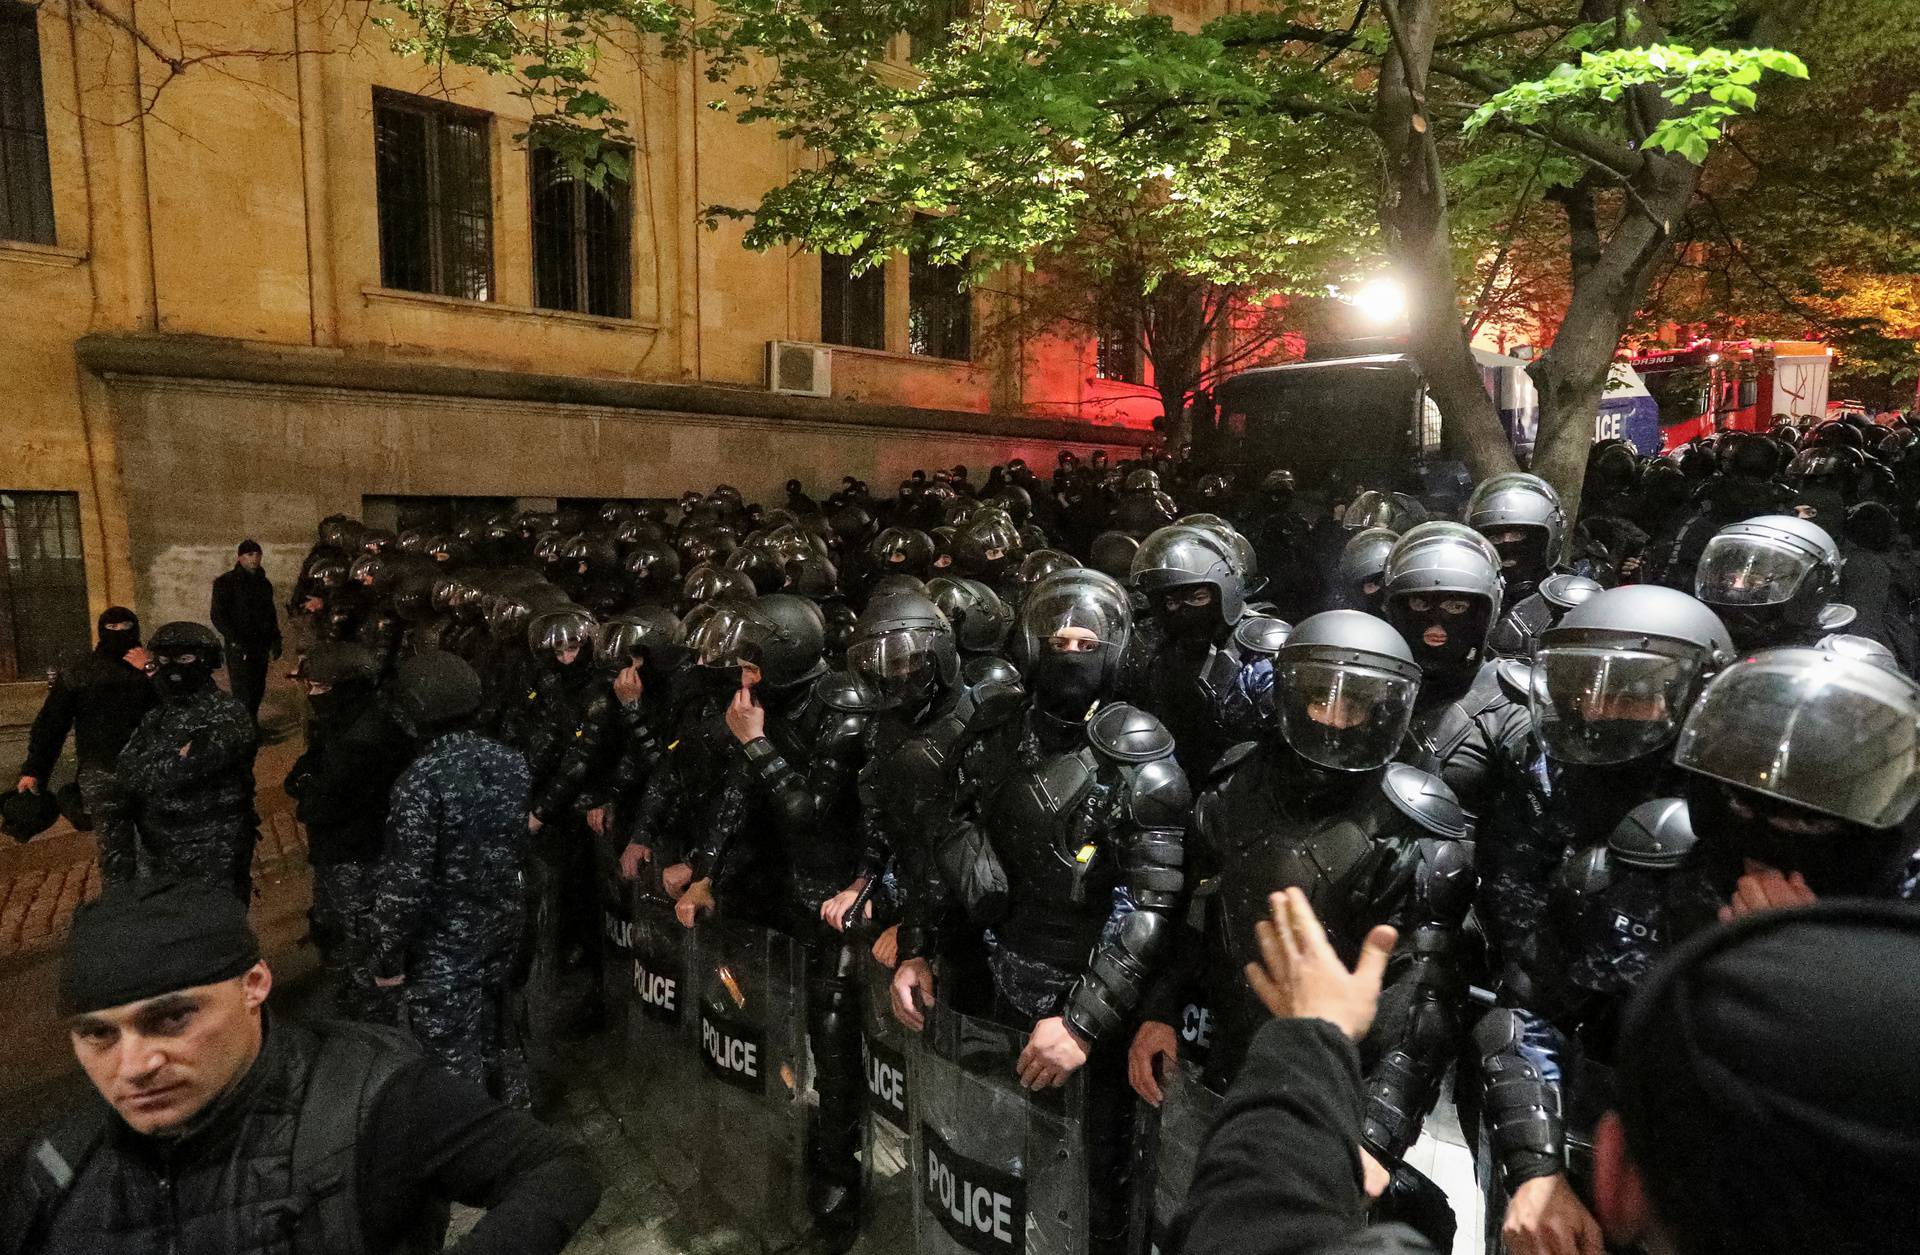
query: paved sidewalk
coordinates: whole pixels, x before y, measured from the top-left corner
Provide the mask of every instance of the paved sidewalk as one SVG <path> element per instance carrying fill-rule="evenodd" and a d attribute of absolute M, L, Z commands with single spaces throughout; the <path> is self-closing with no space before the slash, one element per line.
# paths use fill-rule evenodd
<path fill-rule="evenodd" d="M 91 834 L 77 832 L 62 819 L 53 829 L 26 844 L 0 847 L 0 961 L 59 947 L 67 934 L 75 907 L 99 893 L 97 845 Z M 293 803 L 280 786 L 301 748 L 298 737 L 263 746 L 256 761 L 257 807 L 261 817 L 260 839 L 255 854 L 254 878 L 262 896 L 280 881 L 306 878 L 305 834 L 293 817 Z"/>

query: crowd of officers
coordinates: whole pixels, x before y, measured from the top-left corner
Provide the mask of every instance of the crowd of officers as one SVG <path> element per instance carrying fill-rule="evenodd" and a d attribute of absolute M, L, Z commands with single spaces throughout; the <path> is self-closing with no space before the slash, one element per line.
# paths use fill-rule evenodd
<path fill-rule="evenodd" d="M 781 930 L 804 943 L 818 1108 L 808 1133 L 808 1202 L 824 1236 L 843 1249 L 859 1231 L 863 1110 L 857 973 L 869 954 L 892 970 L 892 1014 L 915 1030 L 943 1003 L 1026 1032 L 1017 1081 L 1034 1090 L 1086 1075 L 1091 1250 L 1119 1251 L 1128 1233 L 1134 1098 L 1158 1104 L 1168 1069 L 1187 1059 L 1224 1090 L 1267 1014 L 1244 975 L 1272 892 L 1300 888 L 1349 963 L 1377 924 L 1399 930 L 1379 1015 L 1365 1041 L 1365 1153 L 1392 1181 L 1376 1207 L 1448 1249 L 1455 1221 L 1444 1194 L 1404 1161 L 1452 1069 L 1464 1127 L 1484 1129 L 1510 1250 L 1572 1255 L 1600 1249 L 1583 1197 L 1592 1119 L 1607 1106 L 1619 1008 L 1661 952 L 1719 919 L 1827 896 L 1907 898 L 1920 891 L 1909 813 L 1920 796 L 1920 709 L 1907 538 L 1920 496 L 1920 431 L 1837 421 L 1805 433 L 1731 434 L 1651 459 L 1618 442 L 1595 447 L 1578 521 L 1539 477 L 1514 472 L 1480 482 L 1455 522 L 1404 493 L 1269 474 L 1242 482 L 1154 451 L 1122 464 L 1063 453 L 1049 479 L 1015 459 L 974 486 L 965 467 L 912 477 L 887 497 L 850 478 L 820 502 L 790 481 L 787 502 L 763 509 L 725 485 L 667 507 L 510 514 L 396 536 L 340 516 L 324 520 L 292 594 L 311 713 L 308 747 L 286 783 L 310 836 L 315 929 L 347 1015 L 408 1025 L 429 1054 L 513 1104 L 533 1100 L 515 1006 L 535 955 L 574 975 L 564 1032 L 600 1022 L 603 886 L 639 879 L 690 928 L 707 913 Z M 137 857 L 246 889 L 244 824 L 222 848 L 205 823 L 170 828 L 168 790 L 192 763 L 192 793 L 251 794 L 251 752 L 201 761 L 223 722 L 204 711 L 219 642 L 171 624 L 148 644 L 163 696 L 117 760 Z"/>

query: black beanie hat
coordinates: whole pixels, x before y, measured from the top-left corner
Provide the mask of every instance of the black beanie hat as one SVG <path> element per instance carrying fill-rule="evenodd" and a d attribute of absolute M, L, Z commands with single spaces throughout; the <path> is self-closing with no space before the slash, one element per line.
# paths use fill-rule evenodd
<path fill-rule="evenodd" d="M 76 909 L 59 988 L 65 1015 L 80 1014 L 153 998 L 170 992 L 225 981 L 241 975 L 261 959 L 259 943 L 248 922 L 246 909 L 233 892 L 201 881 L 168 878 L 109 885 L 99 898 Z"/>
<path fill-rule="evenodd" d="M 1907 903 L 1838 902 L 1763 912 L 1694 938 L 1651 975 L 1631 1002 L 1620 1033 L 1620 1109 L 1629 1151 L 1657 1216 L 1685 1255 L 1852 1255 L 1920 1251 L 1920 944 L 1920 909 Z"/>
<path fill-rule="evenodd" d="M 237 554 L 243 556 L 249 554 L 258 554 L 262 553 L 261 546 L 254 540 L 250 538 L 242 541 L 237 548 Z"/>

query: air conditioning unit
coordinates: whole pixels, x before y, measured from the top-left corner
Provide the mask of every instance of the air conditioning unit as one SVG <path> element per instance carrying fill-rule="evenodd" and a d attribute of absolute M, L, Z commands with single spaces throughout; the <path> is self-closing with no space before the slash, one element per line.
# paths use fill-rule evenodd
<path fill-rule="evenodd" d="M 831 396 L 831 351 L 818 345 L 770 340 L 767 344 L 767 387 L 774 393 L 822 397 Z"/>

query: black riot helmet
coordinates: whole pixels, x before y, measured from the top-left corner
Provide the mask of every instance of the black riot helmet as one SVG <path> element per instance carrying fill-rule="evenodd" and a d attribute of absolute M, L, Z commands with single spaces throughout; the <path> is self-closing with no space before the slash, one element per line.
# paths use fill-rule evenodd
<path fill-rule="evenodd" d="M 316 538 L 318 543 L 347 550 L 358 548 L 359 536 L 363 529 L 359 521 L 345 514 L 332 514 L 322 519 L 318 525 Z"/>
<path fill-rule="evenodd" d="M 1900 674 L 1905 673 L 1892 649 L 1881 642 L 1868 637 L 1844 633 L 1834 633 L 1820 639 L 1815 647 L 1821 650 L 1859 659 Z"/>
<path fill-rule="evenodd" d="M 1468 501 L 1464 519 L 1470 527 L 1488 537 L 1500 555 L 1503 575 L 1509 583 L 1531 588 L 1562 558 L 1567 522 L 1566 514 L 1556 492 L 1542 478 L 1525 472 L 1511 472 L 1493 476 L 1476 487 Z"/>
<path fill-rule="evenodd" d="M 566 568 L 572 574 L 583 576 L 606 576 L 617 569 L 619 559 L 616 542 L 609 536 L 590 533 L 584 533 L 568 539 L 563 546 L 562 553 Z"/>
<path fill-rule="evenodd" d="M 952 624 L 926 595 L 911 592 L 876 593 L 857 621 L 847 652 L 848 667 L 869 687 L 881 709 L 921 708 L 955 683 L 959 673 L 959 654 Z"/>
<path fill-rule="evenodd" d="M 1400 633 L 1424 669 L 1437 675 L 1475 668 L 1483 661 L 1487 639 L 1503 597 L 1500 555 L 1485 537 L 1460 523 L 1433 521 L 1415 527 L 1393 543 L 1383 575 L 1382 596 L 1385 617 Z"/>
<path fill-rule="evenodd" d="M 657 541 L 641 541 L 635 543 L 623 561 L 623 566 L 637 594 L 664 594 L 678 590 L 682 582 L 682 567 L 677 551 L 665 543 Z"/>
<path fill-rule="evenodd" d="M 1164 618 L 1171 633 L 1199 638 L 1213 638 L 1239 620 L 1245 606 L 1244 577 L 1228 544 L 1217 533 L 1205 527 L 1177 524 L 1156 530 L 1141 543 L 1130 564 L 1129 585 L 1145 597 L 1151 614 Z"/>
<path fill-rule="evenodd" d="M 990 507 L 980 511 L 961 529 L 954 546 L 955 563 L 965 576 L 993 583 L 1011 567 L 1016 565 L 1021 555 L 1021 540 L 1018 528 L 1006 514 Z"/>
<path fill-rule="evenodd" d="M 1358 494 L 1342 513 L 1341 522 L 1346 529 L 1355 531 L 1382 528 L 1398 533 L 1403 533 L 1428 520 L 1428 512 L 1417 499 L 1405 493 L 1365 490 Z"/>
<path fill-rule="evenodd" d="M 1670 744 L 1708 677 L 1734 657 L 1733 639 L 1713 611 L 1694 597 L 1657 585 L 1630 585 L 1600 592 L 1569 610 L 1558 625 L 1543 632 L 1533 658 L 1530 685 L 1532 721 L 1550 755 L 1563 762 L 1591 765 L 1626 763 L 1660 751 Z"/>
<path fill-rule="evenodd" d="M 1178 524 L 1202 528 L 1216 535 L 1225 547 L 1230 565 L 1240 577 L 1245 596 L 1252 597 L 1264 587 L 1265 581 L 1259 574 L 1258 556 L 1253 544 L 1223 517 L 1208 513 L 1196 513 L 1184 516 L 1177 520 Z"/>
<path fill-rule="evenodd" d="M 687 575 L 682 588 L 682 600 L 690 608 L 725 596 L 751 598 L 757 595 L 753 582 L 744 574 L 707 564 L 702 564 L 693 568 Z"/>
<path fill-rule="evenodd" d="M 373 686 L 378 680 L 380 669 L 379 660 L 372 651 L 357 643 L 341 641 L 324 641 L 315 644 L 300 660 L 293 677 L 306 683 L 334 689 L 354 685 Z"/>
<path fill-rule="evenodd" d="M 882 574 L 907 574 L 925 580 L 932 571 L 936 544 L 928 534 L 916 528 L 895 526 L 884 529 L 872 541 L 868 548 L 868 556 Z"/>
<path fill-rule="evenodd" d="M 639 545 L 649 543 L 665 543 L 671 534 L 662 523 L 650 518 L 637 516 L 621 522 L 614 531 L 613 536 L 623 555 L 628 555 Z"/>
<path fill-rule="evenodd" d="M 942 576 L 926 582 L 925 593 L 945 615 L 953 626 L 960 651 L 969 654 L 997 654 L 1004 645 L 1013 621 L 1013 613 L 993 589 L 978 580 Z"/>
<path fill-rule="evenodd" d="M 1127 591 L 1113 578 L 1088 568 L 1073 568 L 1053 573 L 1039 581 L 1029 593 L 1020 611 L 1015 657 L 1038 709 L 1060 720 L 1082 720 L 1094 704 L 1110 695 L 1117 681 L 1131 632 L 1131 615 Z"/>
<path fill-rule="evenodd" d="M 638 660 L 649 671 L 665 671 L 679 658 L 685 637 L 684 628 L 679 618 L 663 607 L 646 607 L 610 617 L 598 626 L 594 641 L 595 666 L 607 672 L 620 672 Z"/>
<path fill-rule="evenodd" d="M 1777 447 L 1766 437 L 1753 432 L 1732 431 L 1723 434 L 1714 452 L 1721 473 L 1744 479 L 1764 480 L 1773 476 L 1779 468 Z"/>
<path fill-rule="evenodd" d="M 1138 538 L 1145 538 L 1153 532 L 1174 522 L 1178 514 L 1178 508 L 1172 497 L 1161 491 L 1126 491 L 1115 505 L 1113 519 L 1114 528 Z"/>
<path fill-rule="evenodd" d="M 1616 826 L 1608 838 L 1608 848 L 1620 862 L 1630 867 L 1660 871 L 1672 869 L 1686 862 L 1697 842 L 1688 807 L 1684 799 L 1667 797 L 1649 800 L 1634 807 Z"/>
<path fill-rule="evenodd" d="M 401 662 L 391 686 L 392 710 L 399 724 L 419 739 L 457 728 L 478 710 L 482 699 L 482 686 L 476 671 L 461 658 L 441 650 L 424 650 Z"/>
<path fill-rule="evenodd" d="M 745 545 L 726 558 L 726 569 L 745 575 L 751 582 L 757 595 L 764 595 L 778 591 L 785 583 L 786 577 L 783 563 L 778 556 L 760 545 Z"/>
<path fill-rule="evenodd" d="M 151 673 L 164 700 L 177 700 L 191 696 L 212 686 L 214 673 L 224 663 L 220 638 L 207 626 L 195 622 L 175 621 L 164 625 L 153 634 L 147 646 L 151 659 Z"/>
<path fill-rule="evenodd" d="M 1818 626 L 1844 627 L 1827 615 L 1828 598 L 1838 587 L 1843 558 L 1831 536 L 1814 522 L 1787 515 L 1768 515 L 1725 526 L 1710 539 L 1695 570 L 1695 594 L 1722 616 L 1742 649 L 1761 648 L 1799 636 Z"/>
<path fill-rule="evenodd" d="M 928 593 L 927 582 L 911 575 L 902 573 L 881 576 L 874 584 L 868 593 L 869 598 L 898 593 L 911 593 L 924 596 Z M 958 578 L 949 576 L 937 578 Z"/>
<path fill-rule="evenodd" d="M 1025 488 L 1017 484 L 1007 484 L 987 499 L 988 503 L 999 508 L 1011 518 L 1017 526 L 1024 527 L 1032 520 L 1032 497 Z"/>
<path fill-rule="evenodd" d="M 1709 684 L 1681 729 L 1673 761 L 1693 775 L 1687 795 L 1694 822 L 1706 839 L 1731 844 L 1733 853 L 1788 873 L 1800 871 L 1817 894 L 1866 892 L 1900 851 L 1899 828 L 1920 800 L 1920 684 L 1865 660 L 1821 649 L 1771 649 L 1727 667 Z"/>
<path fill-rule="evenodd" d="M 1071 569 L 1081 565 L 1077 559 L 1062 551 L 1045 548 L 1030 550 L 1022 559 L 1015 575 L 1016 596 L 1023 598 L 1039 580 L 1057 571 Z"/>
<path fill-rule="evenodd" d="M 566 605 L 541 611 L 531 616 L 528 626 L 528 646 L 542 668 L 573 668 L 585 666 L 597 626 L 593 617 L 588 611 L 578 606 Z"/>
<path fill-rule="evenodd" d="M 1387 622 L 1360 611 L 1334 610 L 1311 616 L 1295 627 L 1279 650 L 1274 666 L 1275 694 L 1282 734 L 1290 747 L 1308 762 L 1337 771 L 1370 771 L 1391 762 L 1411 724 L 1422 673 L 1402 636 Z"/>
<path fill-rule="evenodd" d="M 1354 534 L 1344 546 L 1336 567 L 1336 583 L 1340 593 L 1350 604 L 1346 607 L 1378 613 L 1383 609 L 1385 576 L 1389 556 L 1399 538 L 1397 532 L 1381 527 L 1370 527 Z"/>
<path fill-rule="evenodd" d="M 824 672 L 824 620 L 819 608 L 807 599 L 789 594 L 774 594 L 749 601 L 727 598 L 715 602 L 688 619 L 687 646 L 704 669 L 736 669 L 742 663 L 758 667 L 762 684 L 775 691 L 785 691 L 814 680 Z"/>
<path fill-rule="evenodd" d="M 1089 565 L 1118 580 L 1130 581 L 1133 559 L 1140 548 L 1140 541 L 1121 531 L 1107 531 L 1095 536 L 1089 551 Z"/>

